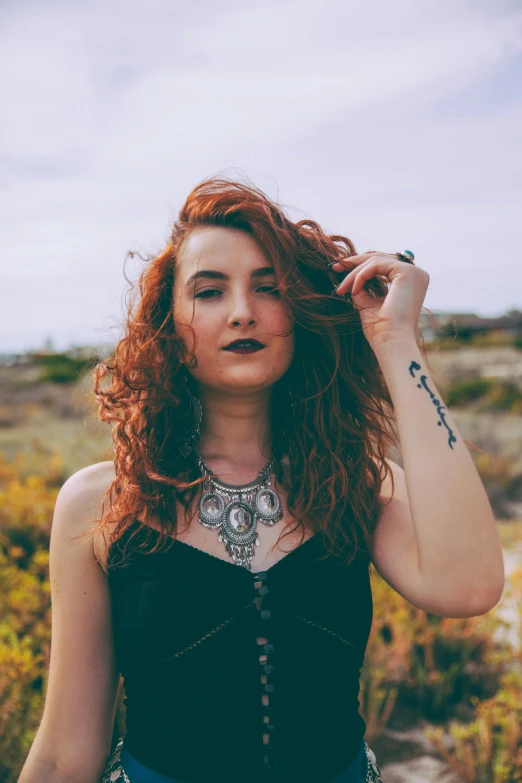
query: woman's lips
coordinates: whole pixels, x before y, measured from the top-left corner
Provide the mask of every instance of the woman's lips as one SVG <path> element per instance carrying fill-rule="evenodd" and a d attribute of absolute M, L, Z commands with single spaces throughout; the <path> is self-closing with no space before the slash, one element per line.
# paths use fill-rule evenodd
<path fill-rule="evenodd" d="M 256 352 L 263 349 L 265 346 L 251 346 L 247 348 L 245 347 L 236 347 L 232 347 L 225 350 L 232 352 L 243 354 L 247 354 Z"/>

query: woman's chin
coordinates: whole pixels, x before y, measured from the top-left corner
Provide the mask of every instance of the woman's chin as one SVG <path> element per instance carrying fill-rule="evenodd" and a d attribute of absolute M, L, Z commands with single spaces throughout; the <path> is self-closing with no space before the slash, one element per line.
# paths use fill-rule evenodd
<path fill-rule="evenodd" d="M 273 386 L 277 379 L 267 378 L 266 376 L 258 377 L 246 376 L 239 373 L 225 378 L 221 377 L 219 387 L 222 391 L 226 391 L 234 395 L 254 393 L 258 393 L 269 389 Z"/>

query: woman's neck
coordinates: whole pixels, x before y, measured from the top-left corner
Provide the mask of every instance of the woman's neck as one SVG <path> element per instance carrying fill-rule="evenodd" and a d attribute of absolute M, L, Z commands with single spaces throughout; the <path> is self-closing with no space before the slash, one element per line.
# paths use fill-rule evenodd
<path fill-rule="evenodd" d="M 202 393 L 203 415 L 201 426 L 201 435 L 197 449 L 202 458 L 217 475 L 221 472 L 238 472 L 254 476 L 266 465 L 272 454 L 272 434 L 269 413 L 268 397 L 266 390 L 261 393 L 240 397 Z"/>

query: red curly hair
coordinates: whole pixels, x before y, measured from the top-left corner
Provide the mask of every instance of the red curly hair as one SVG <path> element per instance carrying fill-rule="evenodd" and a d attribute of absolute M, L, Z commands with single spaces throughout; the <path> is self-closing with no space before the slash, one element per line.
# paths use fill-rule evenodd
<path fill-rule="evenodd" d="M 145 520 L 153 518 L 161 534 L 151 552 L 175 537 L 177 529 L 176 500 L 185 508 L 185 523 L 202 478 L 199 473 L 194 453 L 184 458 L 178 447 L 185 434 L 187 397 L 179 381 L 184 368 L 195 362 L 173 324 L 173 286 L 180 247 L 194 229 L 204 226 L 222 226 L 246 231 L 257 241 L 274 266 L 281 296 L 292 309 L 295 327 L 295 354 L 284 379 L 291 382 L 295 408 L 294 418 L 279 380 L 273 388 L 271 415 L 275 476 L 288 495 L 288 511 L 296 523 L 291 532 L 307 524 L 315 532 L 323 530 L 328 551 L 351 564 L 363 539 L 367 546 L 382 511 L 381 485 L 390 470 L 386 457 L 388 447 L 398 448 L 393 405 L 378 362 L 362 330 L 360 316 L 349 295 L 345 299 L 331 292 L 346 274 L 331 271 L 330 262 L 357 254 L 351 240 L 341 235 L 328 235 L 312 220 L 293 221 L 256 186 L 216 177 L 203 181 L 190 192 L 173 225 L 167 245 L 158 255 L 148 257 L 137 284 L 131 288 L 125 332 L 109 360 L 101 361 L 94 370 L 94 392 L 102 420 L 112 423 L 116 477 L 105 497 L 107 507 L 93 529 L 110 529 L 113 542 L 137 519 L 145 523 L 138 529 L 151 531 Z M 389 286 L 383 277 L 372 278 L 364 287 L 374 297 L 384 297 Z M 280 461 L 286 453 L 290 464 L 287 481 Z"/>

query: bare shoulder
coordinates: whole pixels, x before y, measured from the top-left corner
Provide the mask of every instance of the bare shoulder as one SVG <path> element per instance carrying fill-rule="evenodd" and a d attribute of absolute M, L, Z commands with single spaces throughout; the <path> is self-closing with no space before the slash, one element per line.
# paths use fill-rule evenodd
<path fill-rule="evenodd" d="M 85 467 L 71 475 L 62 486 L 58 495 L 56 505 L 58 511 L 65 509 L 71 513 L 71 528 L 75 527 L 75 520 L 82 520 L 76 523 L 84 528 L 85 522 L 91 512 L 93 517 L 101 512 L 103 499 L 105 494 L 114 480 L 115 476 L 114 463 L 110 460 Z"/>
<path fill-rule="evenodd" d="M 93 464 L 79 470 L 71 475 L 64 483 L 60 491 L 60 495 L 65 491 L 66 494 L 72 493 L 79 496 L 102 487 L 108 488 L 115 477 L 114 461 L 110 460 Z"/>
<path fill-rule="evenodd" d="M 85 532 L 94 524 L 94 520 L 103 512 L 103 504 L 104 498 L 115 478 L 115 470 L 113 461 L 106 461 L 90 465 L 76 472 L 69 477 L 61 488 L 56 501 L 56 512 L 58 516 L 65 515 L 68 521 L 68 532 L 73 537 Z M 107 543 L 105 537 L 97 531 L 92 540 L 93 554 L 105 573 L 107 573 Z"/>

